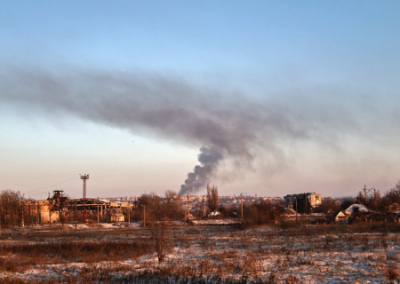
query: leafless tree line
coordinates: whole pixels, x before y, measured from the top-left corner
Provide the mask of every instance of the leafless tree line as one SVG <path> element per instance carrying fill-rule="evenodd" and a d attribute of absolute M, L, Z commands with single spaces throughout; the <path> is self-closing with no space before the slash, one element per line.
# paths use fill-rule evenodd
<path fill-rule="evenodd" d="M 175 191 L 169 190 L 165 192 L 165 197 L 161 197 L 156 194 L 144 194 L 137 198 L 133 206 L 119 209 L 126 221 L 153 222 L 183 220 L 187 221 L 189 214 L 195 218 L 204 218 L 208 213 L 216 211 L 220 214 L 216 218 L 239 218 L 248 225 L 260 225 L 276 223 L 286 206 L 283 202 L 273 202 L 260 199 L 252 204 L 246 203 L 231 205 L 219 205 L 218 187 L 207 184 L 207 195 L 200 207 L 191 208 L 189 198 L 179 197 Z M 355 202 L 363 203 L 371 210 L 383 213 L 391 211 L 394 207 L 400 208 L 400 181 L 395 186 L 383 195 L 375 189 L 371 195 L 360 191 L 356 198 L 344 198 L 340 199 L 324 198 L 321 205 L 313 212 L 328 213 L 337 212 L 346 208 Z M 32 200 L 25 198 L 21 192 L 7 189 L 0 192 L 0 226 L 5 227 L 12 227 L 31 224 L 40 222 L 37 212 L 27 205 Z M 48 199 L 50 211 L 59 213 L 59 219 L 61 223 L 81 220 L 81 212 L 68 197 L 54 196 Z M 111 211 L 105 212 L 100 217 L 97 211 L 88 213 L 88 222 L 111 222 Z"/>

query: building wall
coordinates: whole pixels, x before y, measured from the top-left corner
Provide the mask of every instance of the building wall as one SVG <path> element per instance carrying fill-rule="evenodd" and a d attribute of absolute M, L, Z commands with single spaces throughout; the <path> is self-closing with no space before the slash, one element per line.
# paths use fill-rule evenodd
<path fill-rule="evenodd" d="M 35 222 L 42 223 L 48 223 L 50 219 L 49 208 L 49 201 L 47 200 L 33 200 L 31 201 L 25 201 L 24 204 L 24 211 L 26 214 L 30 214 L 32 217 L 36 218 Z M 52 223 L 61 221 L 60 220 L 59 214 L 60 213 L 55 211 L 51 213 L 51 219 Z"/>
<path fill-rule="evenodd" d="M 316 193 L 312 192 L 313 193 L 309 192 L 310 193 L 294 194 L 284 196 L 284 199 L 287 206 L 291 205 L 295 205 L 295 202 L 296 198 L 299 199 L 304 197 L 305 194 L 307 198 L 307 202 L 311 205 L 309 206 L 314 207 L 321 205 L 322 199 L 321 194 Z"/>
<path fill-rule="evenodd" d="M 322 202 L 321 195 L 322 194 L 320 194 L 313 193 L 309 195 L 309 198 L 310 204 L 313 208 L 314 207 L 321 205 L 321 200 Z"/>
<path fill-rule="evenodd" d="M 125 220 L 124 215 L 120 213 L 115 213 L 111 215 L 111 221 L 114 222 L 124 222 Z"/>
<path fill-rule="evenodd" d="M 49 210 L 42 212 L 40 212 L 41 223 L 49 223 L 50 217 L 50 215 L 48 211 Z M 59 217 L 59 212 L 57 211 L 53 212 L 51 212 L 51 221 L 52 223 L 59 222 L 60 218 Z"/>

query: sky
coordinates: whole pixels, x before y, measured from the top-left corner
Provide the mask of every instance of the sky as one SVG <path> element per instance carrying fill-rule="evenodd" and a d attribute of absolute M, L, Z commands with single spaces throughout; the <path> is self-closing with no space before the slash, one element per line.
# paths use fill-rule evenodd
<path fill-rule="evenodd" d="M 21 192 L 27 198 L 44 199 L 54 190 L 62 189 L 71 199 L 83 196 L 81 174 L 89 174 L 87 197 L 123 197 L 154 193 L 163 196 L 168 189 L 183 195 L 205 195 L 207 183 L 217 185 L 220 195 L 282 196 L 293 193 L 316 192 L 325 197 L 355 196 L 365 186 L 386 192 L 400 180 L 400 80 L 400 1 L 146 1 L 39 1 L 0 0 L 0 190 L 9 189 Z"/>

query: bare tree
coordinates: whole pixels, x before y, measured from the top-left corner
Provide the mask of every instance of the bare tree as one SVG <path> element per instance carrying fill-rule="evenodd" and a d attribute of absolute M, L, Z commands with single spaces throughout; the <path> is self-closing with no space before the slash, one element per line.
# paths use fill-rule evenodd
<path fill-rule="evenodd" d="M 172 220 L 179 220 L 183 218 L 184 214 L 184 210 L 182 206 L 182 200 L 179 198 L 177 198 L 177 194 L 175 191 L 169 190 L 165 193 L 166 197 L 166 201 L 160 206 L 159 216 L 159 220 L 163 220 L 167 219 Z"/>
<path fill-rule="evenodd" d="M 23 206 L 22 202 L 24 199 L 22 194 L 18 191 L 14 191 L 10 189 L 6 189 L 8 190 L 3 190 L 0 194 L 0 218 L 2 223 L 8 226 L 15 226 L 21 222 L 22 218 L 22 214 Z"/>
<path fill-rule="evenodd" d="M 177 192 L 172 190 L 167 190 L 165 193 L 165 198 L 166 196 L 167 203 L 171 203 L 176 197 L 177 196 Z"/>
<path fill-rule="evenodd" d="M 159 196 L 153 193 L 151 194 L 144 194 L 139 197 L 137 201 L 137 205 L 138 205 L 137 209 L 139 218 L 142 219 L 144 218 L 144 214 L 147 221 L 153 221 L 158 219 L 157 213 L 160 211 L 160 204 L 161 204 Z"/>
<path fill-rule="evenodd" d="M 337 213 L 340 209 L 340 200 L 336 200 L 330 197 L 322 199 L 321 205 L 316 209 L 319 211 L 315 211 L 313 212 L 331 213 Z"/>
<path fill-rule="evenodd" d="M 166 254 L 167 242 L 167 234 L 164 222 L 162 221 L 156 223 L 151 231 L 152 237 L 153 242 L 154 240 L 154 247 L 157 254 L 158 260 L 159 262 L 163 262 Z"/>
<path fill-rule="evenodd" d="M 140 205 L 144 205 L 146 206 L 146 210 L 156 210 L 159 208 L 160 204 L 160 197 L 157 195 L 153 193 L 149 194 L 145 194 L 141 195 L 138 199 L 138 204 Z"/>
<path fill-rule="evenodd" d="M 391 211 L 392 208 L 400 208 L 400 181 L 398 181 L 396 185 L 387 192 L 384 195 L 381 199 L 381 206 L 384 210 L 389 211 Z"/>
<path fill-rule="evenodd" d="M 213 212 L 217 210 L 219 202 L 218 191 L 218 187 L 213 185 L 211 188 L 209 184 L 207 184 L 207 200 L 209 209 Z"/>
<path fill-rule="evenodd" d="M 400 181 L 386 194 L 385 195 L 386 198 L 391 200 L 392 203 L 396 203 L 400 205 Z"/>

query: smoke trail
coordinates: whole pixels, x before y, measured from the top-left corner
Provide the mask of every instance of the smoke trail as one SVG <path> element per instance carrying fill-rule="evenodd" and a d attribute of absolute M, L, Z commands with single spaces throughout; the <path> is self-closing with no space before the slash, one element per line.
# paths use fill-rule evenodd
<path fill-rule="evenodd" d="M 199 157 L 199 163 L 187 177 L 180 190 L 180 194 L 192 193 L 202 188 L 216 171 L 221 160 L 228 158 L 234 160 L 251 160 L 250 146 L 259 140 L 259 134 L 263 134 L 263 128 L 270 128 L 271 138 L 277 125 L 282 128 L 282 132 L 290 131 L 286 119 L 273 112 L 268 112 L 267 118 L 253 103 L 239 98 L 240 104 L 233 103 L 216 92 L 211 92 L 205 88 L 195 87 L 180 80 L 132 73 L 111 73 L 96 71 L 71 70 L 63 72 L 50 72 L 40 69 L 34 70 L 2 69 L 0 96 L 3 103 L 29 110 L 58 116 L 60 112 L 97 122 L 122 128 L 126 128 L 135 133 L 142 132 L 150 132 L 162 137 L 201 147 Z"/>
<path fill-rule="evenodd" d="M 228 93 L 222 93 L 205 88 L 189 84 L 182 80 L 145 74 L 116 72 L 112 73 L 95 70 L 70 70 L 52 72 L 37 68 L 23 69 L 4 67 L 0 70 L 0 97 L 2 104 L 29 111 L 44 113 L 57 116 L 61 113 L 108 125 L 127 129 L 135 133 L 149 133 L 168 139 L 200 147 L 200 153 L 198 157 L 199 165 L 195 166 L 181 186 L 179 194 L 193 193 L 203 188 L 220 168 L 222 161 L 230 160 L 234 166 L 232 176 L 236 175 L 240 166 L 248 166 L 261 154 L 256 151 L 264 150 L 272 160 L 276 157 L 280 160 L 284 159 L 280 144 L 312 138 L 317 143 L 334 144 L 336 132 L 356 134 L 358 127 L 348 111 L 339 104 L 331 101 L 313 100 L 311 104 L 306 101 L 287 104 L 288 97 L 277 99 L 271 96 L 269 100 L 254 102 L 244 96 Z"/>

